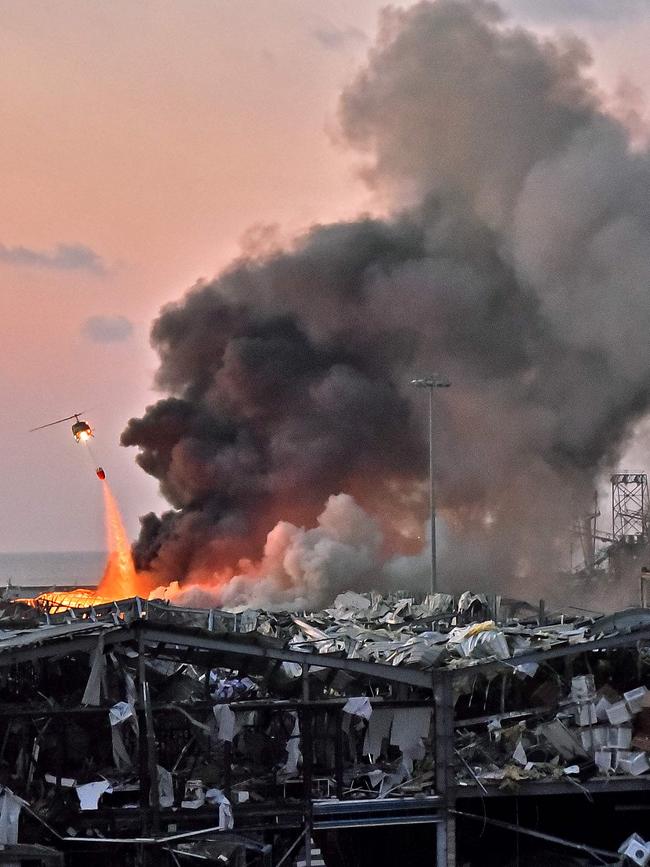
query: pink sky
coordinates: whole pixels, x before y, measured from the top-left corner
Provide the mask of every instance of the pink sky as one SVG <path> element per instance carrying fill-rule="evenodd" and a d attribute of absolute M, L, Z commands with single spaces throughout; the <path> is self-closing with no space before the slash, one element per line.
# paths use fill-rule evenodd
<path fill-rule="evenodd" d="M 150 0 L 91 3 L 86 0 L 0 0 L 2 18 L 0 92 L 2 195 L 0 199 L 0 481 L 0 550 L 83 550 L 103 548 L 102 495 L 91 466 L 65 425 L 29 435 L 27 428 L 82 409 L 96 428 L 95 453 L 112 483 L 131 537 L 137 533 L 139 513 L 162 507 L 155 483 L 134 465 L 134 453 L 116 445 L 127 420 L 157 398 L 150 387 L 157 361 L 148 346 L 149 325 L 162 303 L 179 297 L 196 279 L 211 276 L 240 250 L 240 238 L 255 224 L 277 224 L 284 238 L 314 222 L 352 216 L 376 204 L 354 172 L 359 158 L 332 142 L 338 93 L 361 63 L 373 39 L 381 0 Z M 544 30 L 573 27 L 593 44 L 599 80 L 612 92 L 623 77 L 639 86 L 641 97 L 650 87 L 646 56 L 650 22 L 637 16 L 631 0 L 619 19 L 604 21 L 589 14 L 601 4 L 584 0 L 585 15 L 572 22 L 551 12 L 533 24 Z M 93 317 L 125 317 L 134 328 L 125 338 L 108 342 L 89 337 L 83 323 Z M 58 255 L 61 245 L 82 245 L 97 254 L 95 265 L 79 251 Z M 534 3 L 512 0 L 522 19 Z M 629 101 L 643 113 L 636 93 Z"/>

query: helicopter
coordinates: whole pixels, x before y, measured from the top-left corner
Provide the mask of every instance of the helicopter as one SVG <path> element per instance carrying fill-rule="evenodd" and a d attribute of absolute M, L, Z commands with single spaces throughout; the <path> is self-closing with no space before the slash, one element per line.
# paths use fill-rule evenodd
<path fill-rule="evenodd" d="M 33 428 L 28 432 L 32 432 L 75 419 L 74 423 L 71 427 L 72 433 L 77 443 L 85 441 L 94 436 L 93 432 L 90 426 L 87 422 L 80 419 L 81 413 L 75 413 L 70 416 Z"/>

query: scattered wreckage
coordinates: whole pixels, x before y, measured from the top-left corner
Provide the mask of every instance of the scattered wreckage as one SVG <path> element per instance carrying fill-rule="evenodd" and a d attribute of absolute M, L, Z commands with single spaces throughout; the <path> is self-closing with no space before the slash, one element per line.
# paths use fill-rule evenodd
<path fill-rule="evenodd" d="M 437 864 L 456 864 L 456 822 L 500 824 L 520 834 L 533 834 L 592 859 L 580 863 L 650 863 L 650 845 L 632 834 L 622 846 L 559 836 L 472 812 L 473 800 L 581 791 L 589 795 L 640 790 L 650 786 L 650 610 L 633 609 L 603 618 L 556 615 L 511 601 L 464 593 L 458 600 L 440 593 L 422 600 L 347 592 L 338 596 L 331 607 L 318 612 L 225 611 L 181 608 L 138 598 L 79 608 L 5 600 L 0 607 L 0 844 L 14 863 L 27 856 L 42 864 L 80 863 L 183 864 L 196 860 L 235 865 L 314 863 L 310 847 L 319 833 L 339 829 L 418 824 L 435 827 Z"/>

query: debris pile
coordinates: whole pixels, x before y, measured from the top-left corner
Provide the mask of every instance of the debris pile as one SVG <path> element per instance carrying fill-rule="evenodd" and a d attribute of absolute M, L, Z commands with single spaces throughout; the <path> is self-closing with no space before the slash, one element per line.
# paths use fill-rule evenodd
<path fill-rule="evenodd" d="M 458 599 L 440 594 L 423 599 L 345 592 L 319 612 L 226 611 L 182 608 L 138 598 L 74 609 L 61 606 L 39 609 L 16 600 L 0 605 L 0 784 L 4 787 L 0 842 L 69 848 L 91 839 L 109 863 L 116 846 L 124 851 L 143 840 L 179 859 L 217 850 L 223 863 L 237 863 L 245 846 L 249 864 L 281 858 L 296 842 L 291 835 L 351 821 L 374 824 L 379 814 L 402 823 L 421 821 L 461 799 L 496 790 L 527 794 L 549 785 L 561 791 L 576 786 L 592 791 L 613 779 L 630 790 L 650 771 L 650 655 L 650 610 L 635 609 L 606 617 L 548 613 L 516 601 L 465 593 Z"/>
<path fill-rule="evenodd" d="M 523 780 L 559 780 L 569 778 L 583 782 L 596 776 L 607 777 L 613 774 L 637 777 L 650 771 L 647 754 L 650 747 L 650 694 L 644 685 L 621 693 L 607 683 L 596 689 L 593 674 L 573 676 L 568 694 L 564 694 L 558 672 L 552 670 L 543 673 L 547 680 L 523 689 L 514 687 L 520 705 L 522 692 L 530 694 L 531 708 L 498 713 L 483 721 L 460 721 L 457 736 L 457 750 L 462 762 L 459 772 L 460 781 L 511 786 Z M 533 678 L 529 673 L 518 676 Z"/>
<path fill-rule="evenodd" d="M 456 681 L 458 780 L 463 783 L 512 785 L 523 780 L 589 779 L 594 776 L 626 775 L 636 777 L 650 771 L 650 691 L 650 656 L 634 647 L 598 650 L 592 670 L 587 659 L 583 673 L 572 675 L 562 659 L 534 661 L 536 655 L 567 645 L 573 647 L 620 634 L 650 622 L 650 612 L 642 609 L 608 617 L 588 618 L 561 614 L 540 625 L 537 614 L 518 619 L 511 617 L 498 624 L 488 617 L 491 606 L 486 596 L 464 593 L 456 606 L 452 597 L 440 594 L 417 603 L 412 599 L 346 592 L 337 597 L 332 607 L 320 612 L 292 617 L 289 628 L 278 615 L 258 613 L 258 628 L 289 641 L 290 646 L 323 654 L 344 653 L 346 657 L 427 670 L 438 668 L 466 670 Z M 381 725 L 369 717 L 364 746 L 377 746 L 372 734 Z M 502 665 L 483 671 L 480 663 L 501 661 Z M 391 721 L 381 723 L 388 738 Z M 377 768 L 373 767 L 374 779 L 381 779 Z M 365 748 L 365 754 L 377 755 L 376 751 Z"/>

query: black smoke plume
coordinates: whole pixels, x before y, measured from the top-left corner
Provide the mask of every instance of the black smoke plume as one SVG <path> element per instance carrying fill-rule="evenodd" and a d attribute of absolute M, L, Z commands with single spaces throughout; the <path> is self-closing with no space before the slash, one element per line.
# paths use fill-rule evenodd
<path fill-rule="evenodd" d="M 391 208 L 388 217 L 313 227 L 287 250 L 239 259 L 213 281 L 195 286 L 180 303 L 164 308 L 152 329 L 152 342 L 162 358 L 156 384 L 168 395 L 128 425 L 121 442 L 139 447 L 139 466 L 157 478 L 174 511 L 144 517 L 135 552 L 139 567 L 152 569 L 163 581 L 207 574 L 261 555 L 266 535 L 280 519 L 311 527 L 331 494 L 348 493 L 383 526 L 384 557 L 397 551 L 426 511 L 426 397 L 408 386 L 411 377 L 440 369 L 454 384 L 436 403 L 435 443 L 439 498 L 448 537 L 442 573 L 468 584 L 487 574 L 503 583 L 509 576 L 548 573 L 557 565 L 568 525 L 602 469 L 614 460 L 633 423 L 647 411 L 650 395 L 649 327 L 650 323 L 650 159 L 647 152 L 632 151 L 626 129 L 606 112 L 588 73 L 589 53 L 580 41 L 552 42 L 506 24 L 494 4 L 440 0 L 383 12 L 379 37 L 358 77 L 340 97 L 340 126 L 346 141 L 366 155 L 365 176 Z"/>

